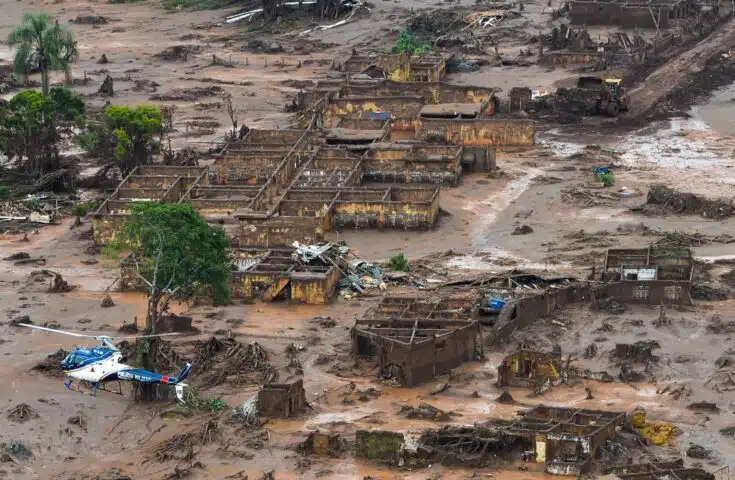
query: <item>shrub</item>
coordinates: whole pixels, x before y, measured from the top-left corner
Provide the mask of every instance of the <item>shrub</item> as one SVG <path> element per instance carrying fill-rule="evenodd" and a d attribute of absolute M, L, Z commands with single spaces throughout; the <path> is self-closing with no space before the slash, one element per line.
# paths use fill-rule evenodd
<path fill-rule="evenodd" d="M 403 253 L 393 256 L 390 260 L 387 267 L 394 271 L 401 271 L 406 272 L 410 270 L 410 268 L 408 260 Z"/>

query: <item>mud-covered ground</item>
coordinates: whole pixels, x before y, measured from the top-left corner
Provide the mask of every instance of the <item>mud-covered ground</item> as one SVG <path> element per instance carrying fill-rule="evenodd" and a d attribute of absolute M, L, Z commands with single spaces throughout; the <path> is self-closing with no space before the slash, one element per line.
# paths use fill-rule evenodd
<path fill-rule="evenodd" d="M 732 392 L 719 393 L 704 385 L 729 351 L 734 301 L 697 302 L 692 309 L 666 311 L 671 324 L 655 327 L 658 310 L 636 306 L 617 316 L 580 307 L 557 313 L 566 330 L 547 320 L 515 334 L 510 345 L 486 350 L 486 360 L 465 365 L 417 389 L 396 388 L 378 381 L 367 364 L 353 369 L 348 328 L 382 294 L 377 292 L 319 307 L 279 303 L 238 304 L 225 307 L 178 305 L 173 310 L 192 316 L 201 335 L 173 340 L 184 349 L 186 343 L 231 331 L 241 343 L 259 342 L 283 382 L 302 376 L 312 409 L 291 420 L 271 420 L 261 429 L 242 429 L 222 424 L 212 443 L 198 444 L 187 461 L 156 457 L 160 443 L 199 429 L 208 417 L 204 414 L 188 418 L 160 415 L 170 404 L 137 405 L 127 396 L 100 393 L 96 399 L 64 389 L 61 380 L 30 371 L 52 351 L 73 348 L 75 339 L 19 329 L 6 323 L 0 326 L 0 406 L 4 423 L 0 443 L 23 442 L 34 455 L 26 459 L 15 457 L 0 464 L 0 479 L 92 479 L 116 469 L 134 478 L 166 478 L 185 467 L 193 478 L 258 478 L 274 469 L 278 478 L 475 478 L 482 476 L 512 479 L 550 478 L 533 464 L 530 471 L 432 467 L 394 470 L 360 461 L 348 454 L 340 458 L 303 457 L 294 447 L 314 430 L 339 433 L 348 440 L 357 428 L 398 430 L 413 438 L 437 423 L 398 416 L 401 406 L 427 402 L 452 414 L 449 424 L 469 424 L 493 418 L 513 418 L 518 410 L 541 403 L 630 412 L 637 404 L 646 408 L 650 419 L 674 423 L 681 430 L 675 445 L 656 451 L 661 457 L 682 455 L 692 441 L 714 451 L 704 467 L 711 470 L 735 461 L 735 443 L 717 432 L 732 420 Z M 339 231 L 332 238 L 346 240 L 361 257 L 378 261 L 404 251 L 410 260 L 451 250 L 440 262 L 454 277 L 517 268 L 584 276 L 603 263 L 606 247 L 644 245 L 671 231 L 715 237 L 735 233 L 735 219 L 711 220 L 700 216 L 652 215 L 636 211 L 654 182 L 711 197 L 732 197 L 735 142 L 727 88 L 689 112 L 691 118 L 672 119 L 626 133 L 603 133 L 588 125 L 539 132 L 536 150 L 498 153 L 499 173 L 466 175 L 460 187 L 441 190 L 442 217 L 433 231 Z M 219 96 L 230 92 L 241 122 L 253 128 L 286 127 L 292 119 L 282 110 L 295 91 L 294 80 L 313 80 L 326 74 L 334 60 L 346 59 L 352 48 L 367 49 L 393 39 L 411 8 L 453 8 L 456 4 L 424 2 L 378 2 L 348 25 L 293 39 L 288 32 L 262 35 L 286 46 L 286 53 L 264 54 L 241 50 L 254 36 L 247 26 L 219 26 L 228 10 L 167 13 L 155 2 L 116 4 L 65 0 L 51 3 L 1 0 L 0 39 L 29 11 L 48 11 L 64 22 L 81 15 L 104 15 L 110 22 L 99 26 L 72 24 L 82 54 L 74 67 L 74 78 L 90 78 L 88 85 L 75 87 L 85 94 L 94 94 L 107 73 L 115 78 L 115 103 L 136 104 L 187 87 L 215 88 L 211 96 L 163 102 L 177 106 L 176 146 L 200 146 L 222 135 L 230 123 Z M 89 249 L 89 224 L 70 230 L 70 219 L 27 235 L 0 235 L 0 259 L 21 251 L 46 260 L 45 267 L 0 261 L 0 302 L 4 323 L 24 315 L 38 325 L 56 321 L 61 328 L 114 335 L 122 323 L 145 317 L 145 297 L 111 292 L 115 307 L 103 308 L 99 304 L 118 274 L 115 262 Z M 511 389 L 516 404 L 497 403 L 496 369 L 503 356 L 522 340 L 546 350 L 559 343 L 563 353 L 577 356 L 581 365 L 618 374 L 609 354 L 615 343 L 657 339 L 660 359 L 644 382 L 603 384 L 591 381 L 556 388 L 542 397 L 531 397 L 529 390 Z M 548 88 L 577 74 L 568 70 L 505 66 L 450 77 L 450 81 L 508 88 L 518 85 Z M 219 385 L 203 392 L 235 407 L 257 392 L 258 382 Z M 706 263 L 735 257 L 735 243 L 709 242 L 694 246 L 694 256 Z M 44 282 L 34 282 L 30 273 L 41 268 L 53 269 L 78 289 L 67 293 L 48 293 Z M 653 77 L 645 101 L 654 104 L 662 84 L 654 80 L 691 72 L 697 53 Z M 616 185 L 604 189 L 592 186 L 592 167 L 612 166 Z M 199 47 L 183 61 L 152 58 L 168 47 L 185 44 Z M 733 288 L 719 282 L 720 276 L 735 266 L 721 263 L 704 267 L 711 283 L 733 295 Z M 39 415 L 21 424 L 6 418 L 10 409 L 23 402 Z M 543 3 L 527 5 L 524 22 L 546 23 Z M 691 402 L 715 401 L 720 413 L 700 413 L 686 408 Z M 523 46 L 524 38 L 510 36 L 499 48 L 508 55 Z M 691 394 L 677 398 L 660 391 L 673 384 L 690 387 Z M 286 350 L 292 343 L 305 347 L 295 354 L 304 372 L 299 374 Z M 583 351 L 591 342 L 597 344 L 598 356 L 584 360 Z M 378 390 L 380 394 L 347 394 L 353 381 L 358 391 Z M 514 236 L 517 226 L 531 226 L 532 233 Z M 234 66 L 211 65 L 213 54 Z M 0 58 L 10 58 L 8 47 L 0 42 Z M 430 395 L 446 382 L 452 387 L 439 395 Z M 105 98 L 91 96 L 89 101 L 102 105 Z M 594 398 L 587 401 L 585 387 L 591 388 Z M 110 63 L 96 64 L 103 53 Z M 82 416 L 83 426 L 69 419 Z"/>

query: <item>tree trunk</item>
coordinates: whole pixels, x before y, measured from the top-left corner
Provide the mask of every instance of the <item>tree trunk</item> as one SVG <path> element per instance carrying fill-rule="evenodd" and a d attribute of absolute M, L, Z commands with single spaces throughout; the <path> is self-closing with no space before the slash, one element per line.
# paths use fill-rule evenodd
<path fill-rule="evenodd" d="M 152 293 L 149 297 L 144 333 L 149 334 L 155 334 L 156 325 L 159 314 L 159 306 L 162 296 L 158 293 Z M 155 361 L 158 345 L 158 337 L 140 339 L 139 342 L 146 342 L 147 346 L 144 350 L 141 356 L 141 360 L 142 368 L 151 371 L 155 371 Z M 157 400 L 157 386 L 154 384 L 144 384 L 139 384 L 138 396 L 138 400 L 142 402 L 151 402 Z"/>
<path fill-rule="evenodd" d="M 49 74 L 48 70 L 45 65 L 41 66 L 42 88 L 42 92 L 46 97 L 47 95 L 48 97 L 50 88 L 49 87 Z"/>

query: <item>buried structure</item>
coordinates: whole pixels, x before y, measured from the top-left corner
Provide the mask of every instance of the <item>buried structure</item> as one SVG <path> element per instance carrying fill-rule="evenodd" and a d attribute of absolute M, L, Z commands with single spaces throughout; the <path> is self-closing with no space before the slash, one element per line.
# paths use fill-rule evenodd
<path fill-rule="evenodd" d="M 631 249 L 608 249 L 606 257 L 602 280 L 613 283 L 614 287 L 608 288 L 606 292 L 607 296 L 614 296 L 627 303 L 659 305 L 664 303 L 690 305 L 692 301 L 690 295 L 694 265 L 691 250 L 687 247 L 673 245 L 659 245 L 655 244 L 645 248 Z"/>
<path fill-rule="evenodd" d="M 458 463 L 465 465 L 488 465 L 499 461 L 514 462 L 520 457 L 533 462 L 544 464 L 546 472 L 553 474 L 578 476 L 592 471 L 605 443 L 615 437 L 617 431 L 625 422 L 625 412 L 609 412 L 581 409 L 551 407 L 540 405 L 529 411 L 518 420 L 511 422 L 491 422 L 485 425 L 462 427 L 449 426 L 441 429 L 425 431 L 419 441 L 421 449 L 427 451 L 433 460 L 449 464 Z"/>
<path fill-rule="evenodd" d="M 408 297 L 385 297 L 376 308 L 366 313 L 362 319 L 357 320 L 352 330 L 353 353 L 356 357 L 367 356 L 374 358 L 378 364 L 377 376 L 393 379 L 402 385 L 410 387 L 427 382 L 437 376 L 483 355 L 483 346 L 480 325 L 477 319 L 475 299 L 455 298 L 432 299 Z"/>

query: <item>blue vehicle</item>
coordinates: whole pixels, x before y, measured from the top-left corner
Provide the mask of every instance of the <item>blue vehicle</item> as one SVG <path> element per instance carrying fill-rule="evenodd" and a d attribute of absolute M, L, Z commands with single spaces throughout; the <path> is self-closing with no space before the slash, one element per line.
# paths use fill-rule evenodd
<path fill-rule="evenodd" d="M 122 395 L 122 389 L 119 382 L 124 381 L 170 385 L 175 387 L 177 398 L 183 403 L 183 387 L 188 386 L 182 382 L 188 377 L 192 367 L 191 363 L 186 363 L 181 372 L 176 376 L 170 376 L 126 365 L 122 354 L 112 341 L 114 337 L 104 336 L 94 336 L 27 324 L 18 324 L 25 327 L 77 337 L 90 338 L 100 341 L 100 345 L 89 348 L 76 347 L 61 361 L 61 369 L 68 378 L 64 384 L 67 388 L 82 392 L 80 387 L 83 383 L 92 387 L 91 395 L 95 397 L 98 390 L 106 391 Z M 173 332 L 168 334 L 146 335 L 131 337 L 120 337 L 120 339 L 140 338 L 173 335 L 179 335 Z M 118 382 L 118 391 L 107 390 L 106 385 L 110 382 Z M 78 388 L 73 388 L 73 384 L 76 379 Z"/>

